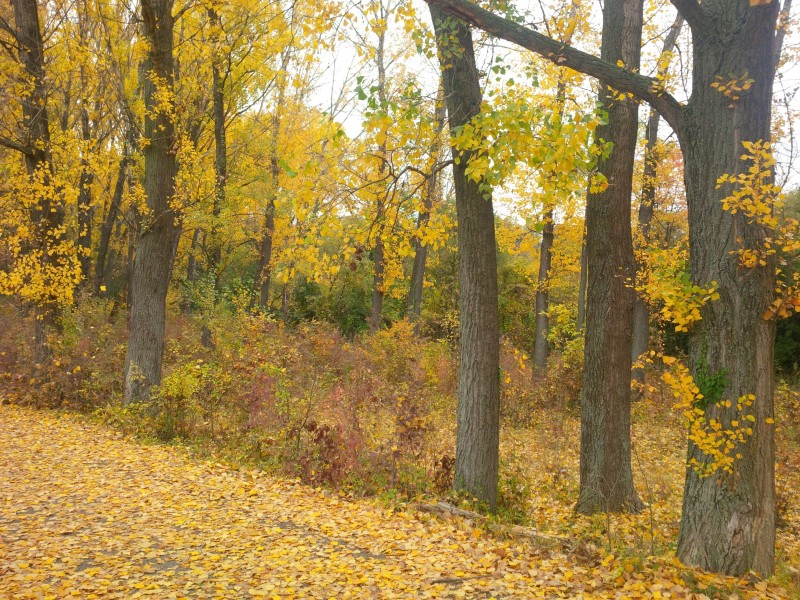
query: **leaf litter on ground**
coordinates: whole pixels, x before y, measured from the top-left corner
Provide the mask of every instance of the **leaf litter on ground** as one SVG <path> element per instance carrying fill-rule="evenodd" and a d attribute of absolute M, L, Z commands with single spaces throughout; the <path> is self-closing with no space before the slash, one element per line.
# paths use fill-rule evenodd
<path fill-rule="evenodd" d="M 651 557 L 638 563 L 600 551 L 595 555 L 575 554 L 514 539 L 502 539 L 461 518 L 441 519 L 418 511 L 397 509 L 371 500 L 350 500 L 328 491 L 251 470 L 191 459 L 180 448 L 138 444 L 75 415 L 0 405 L 0 599 L 99 598 L 709 598 L 714 589 L 737 590 L 737 598 L 783 598 L 785 592 L 773 584 L 718 577 L 686 569 L 673 560 Z"/>

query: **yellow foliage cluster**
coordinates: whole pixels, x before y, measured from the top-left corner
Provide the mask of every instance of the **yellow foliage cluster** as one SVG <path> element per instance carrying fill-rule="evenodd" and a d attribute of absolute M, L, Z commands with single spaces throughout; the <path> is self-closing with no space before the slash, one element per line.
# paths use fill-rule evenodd
<path fill-rule="evenodd" d="M 689 438 L 708 460 L 700 461 L 692 456 L 689 462 L 689 466 L 702 477 L 707 477 L 721 470 L 728 473 L 733 473 L 736 460 L 742 458 L 738 448 L 753 434 L 752 425 L 755 421 L 754 415 L 744 412 L 756 400 L 753 394 L 744 395 L 736 401 L 736 417 L 723 422 L 722 417 L 716 418 L 708 416 L 713 407 L 704 405 L 704 397 L 686 366 L 673 357 L 663 356 L 662 361 L 671 368 L 663 373 L 662 379 L 671 389 L 676 402 L 674 407 L 681 411 L 689 426 Z M 719 400 L 719 408 L 731 408 L 734 404 L 729 400 Z"/>
<path fill-rule="evenodd" d="M 783 318 L 790 316 L 794 312 L 800 312 L 800 274 L 784 270 L 788 261 L 784 258 L 800 251 L 800 224 L 796 219 L 788 217 L 779 218 L 779 212 L 784 203 L 780 187 L 774 183 L 773 169 L 775 162 L 770 143 L 762 141 L 743 141 L 744 151 L 740 158 L 751 163 L 746 171 L 738 174 L 726 174 L 717 179 L 717 189 L 727 184 L 733 187 L 731 193 L 722 200 L 723 208 L 733 214 L 743 214 L 749 221 L 763 226 L 764 235 L 752 246 L 746 247 L 740 239 L 740 248 L 736 251 L 741 265 L 746 268 L 766 267 L 771 257 L 780 258 L 776 273 L 778 277 L 775 299 L 763 315 L 766 320 L 776 316 Z"/>

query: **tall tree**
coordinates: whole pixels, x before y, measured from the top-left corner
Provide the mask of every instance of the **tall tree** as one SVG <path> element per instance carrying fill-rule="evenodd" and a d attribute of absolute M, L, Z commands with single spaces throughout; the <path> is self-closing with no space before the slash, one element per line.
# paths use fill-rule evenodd
<path fill-rule="evenodd" d="M 484 501 L 492 510 L 496 507 L 499 457 L 499 321 L 496 244 L 493 209 L 490 191 L 466 173 L 472 152 L 465 151 L 458 153 L 454 150 L 453 176 L 455 185 L 459 263 L 459 373 L 457 423 L 457 441 L 454 486 Z M 437 6 L 431 4 L 430 8 L 440 60 L 450 131 L 456 132 L 480 113 L 482 98 L 471 33 L 467 23 L 449 16 Z"/>
<path fill-rule="evenodd" d="M 144 184 L 147 206 L 147 213 L 140 228 L 131 277 L 129 328 L 125 372 L 125 398 L 128 402 L 141 400 L 147 397 L 152 386 L 160 383 L 163 357 L 166 299 L 174 258 L 175 251 L 181 228 L 181 214 L 173 204 L 177 171 L 173 78 L 174 74 L 173 43 L 174 19 L 172 14 L 173 0 L 141 0 L 141 12 L 144 35 L 148 43 L 143 70 L 145 77 L 143 88 L 145 112 L 143 153 L 145 166 Z"/>
<path fill-rule="evenodd" d="M 634 299 L 630 281 L 634 273 L 630 213 L 634 159 L 638 124 L 638 102 L 620 95 L 601 79 L 600 104 L 608 114 L 607 122 L 596 129 L 596 137 L 614 144 L 609 156 L 600 160 L 597 169 L 609 185 L 602 191 L 590 191 L 587 199 L 586 242 L 588 266 L 586 325 L 581 413 L 580 493 L 576 510 L 585 514 L 606 511 L 638 510 L 641 506 L 633 484 L 630 441 L 630 392 L 632 308 Z M 639 70 L 643 6 L 641 0 L 608 0 L 604 3 L 601 58 L 612 64 L 623 63 L 629 70 Z"/>
<path fill-rule="evenodd" d="M 650 241 L 652 220 L 656 210 L 657 168 L 659 161 L 658 131 L 660 122 L 660 114 L 651 107 L 645 133 L 644 165 L 640 201 L 638 213 L 637 252 L 642 251 Z M 637 293 L 634 303 L 632 333 L 632 360 L 636 363 L 649 348 L 650 310 L 646 299 Z M 662 78 L 666 76 L 670 60 L 670 56 L 673 51 L 683 24 L 683 18 L 678 16 L 669 31 L 664 41 L 659 62 L 657 77 Z M 634 385 L 632 391 L 636 398 L 641 396 L 645 380 L 645 371 L 643 366 L 634 366 L 631 375 Z M 641 273 L 643 265 L 637 264 L 637 271 Z"/>
<path fill-rule="evenodd" d="M 739 399 L 751 399 L 752 433 L 737 449 L 740 456 L 728 471 L 703 476 L 702 466 L 715 462 L 693 441 L 689 441 L 689 457 L 701 466 L 700 473 L 693 464 L 687 468 L 678 556 L 684 562 L 714 571 L 739 575 L 751 570 L 770 575 L 774 565 L 775 519 L 773 398 L 774 388 L 773 355 L 775 324 L 764 318 L 774 296 L 775 264 L 770 258 L 751 268 L 739 264 L 739 246 L 762 248 L 771 235 L 770 227 L 742 215 L 725 211 L 722 200 L 731 194 L 731 185 L 716 185 L 722 175 L 746 172 L 749 166 L 741 157 L 743 142 L 769 141 L 776 44 L 776 26 L 780 7 L 777 0 L 671 0 L 691 29 L 693 47 L 692 96 L 686 104 L 679 103 L 656 79 L 642 76 L 558 42 L 462 0 L 428 0 L 488 32 L 528 48 L 553 61 L 595 77 L 621 91 L 634 94 L 656 108 L 676 132 L 683 152 L 689 219 L 691 276 L 696 286 L 715 286 L 720 297 L 701 308 L 702 319 L 692 330 L 690 351 L 695 382 L 705 397 L 721 400 L 697 405 L 706 420 L 713 419 L 727 429 L 744 417 Z M 765 167 L 767 176 L 772 177 L 772 166 Z"/>
<path fill-rule="evenodd" d="M 11 37 L 2 41 L 3 48 L 10 54 L 16 51 L 19 62 L 11 72 L 6 84 L 16 88 L 21 106 L 22 118 L 21 126 L 15 133 L 16 139 L 1 136 L 0 145 L 21 153 L 24 159 L 26 173 L 18 191 L 27 209 L 27 235 L 20 235 L 20 245 L 32 260 L 20 256 L 13 268 L 16 272 L 11 278 L 0 272 L 0 292 L 11 293 L 22 291 L 13 281 L 22 282 L 28 288 L 25 294 L 34 304 L 36 316 L 34 326 L 34 359 L 40 363 L 49 357 L 48 332 L 55 324 L 60 299 L 69 301 L 72 297 L 72 288 L 79 279 L 79 264 L 75 264 L 74 249 L 64 232 L 65 210 L 63 198 L 64 190 L 54 171 L 49 127 L 48 90 L 45 74 L 44 46 L 36 0 L 12 0 L 14 25 L 0 19 L 0 32 Z M 77 266 L 78 273 L 69 274 Z"/>

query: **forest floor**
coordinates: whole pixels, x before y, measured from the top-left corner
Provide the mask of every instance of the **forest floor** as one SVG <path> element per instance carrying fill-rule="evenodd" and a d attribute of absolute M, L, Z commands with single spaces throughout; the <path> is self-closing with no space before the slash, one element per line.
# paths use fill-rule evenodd
<path fill-rule="evenodd" d="M 773 582 L 718 577 L 685 568 L 667 555 L 643 557 L 618 555 L 576 539 L 569 543 L 525 541 L 488 531 L 479 521 L 433 516 L 408 505 L 388 505 L 377 500 L 354 499 L 250 470 L 194 459 L 180 448 L 139 444 L 114 431 L 68 413 L 0 405 L 0 598 L 328 598 L 787 598 L 790 593 Z M 799 525 L 793 518 L 788 529 L 796 534 Z"/>

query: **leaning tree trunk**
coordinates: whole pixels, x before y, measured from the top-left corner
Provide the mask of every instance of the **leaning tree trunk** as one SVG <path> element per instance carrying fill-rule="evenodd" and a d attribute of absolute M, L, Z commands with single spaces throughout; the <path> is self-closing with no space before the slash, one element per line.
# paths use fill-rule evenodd
<path fill-rule="evenodd" d="M 551 208 L 545 215 L 545 224 L 542 232 L 537 289 L 536 294 L 536 335 L 533 356 L 534 376 L 540 376 L 545 372 L 549 353 L 548 337 L 549 331 L 549 320 L 547 312 L 549 308 L 549 275 L 552 259 L 552 248 L 554 241 L 554 226 L 553 211 Z"/>
<path fill-rule="evenodd" d="M 775 264 L 770 256 L 764 265 L 751 268 L 741 265 L 736 252 L 740 247 L 762 249 L 772 231 L 741 214 L 733 215 L 723 209 L 722 200 L 732 192 L 730 184 L 716 189 L 719 176 L 746 172 L 750 165 L 741 159 L 743 142 L 769 140 L 774 63 L 775 27 L 779 7 L 775 0 L 755 7 L 749 0 L 703 0 L 702 13 L 690 22 L 694 46 L 693 95 L 685 114 L 686 121 L 680 141 L 685 154 L 685 174 L 689 212 L 691 273 L 694 284 L 706 287 L 715 281 L 720 298 L 703 306 L 702 319 L 691 334 L 691 355 L 695 381 L 706 398 L 705 419 L 716 419 L 726 429 L 735 429 L 731 421 L 744 422 L 747 413 L 753 414 L 752 435 L 735 449 L 742 456 L 733 464 L 733 473 L 718 472 L 704 478 L 695 468 L 687 467 L 678 555 L 683 562 L 709 570 L 738 576 L 753 570 L 768 576 L 773 570 L 775 534 L 774 427 L 766 421 L 773 416 L 774 367 L 773 362 L 775 323 L 763 317 L 774 296 Z M 735 99 L 717 91 L 711 84 L 726 81 L 732 77 L 753 78 L 752 87 Z M 690 440 L 688 458 L 708 466 L 709 458 Z M 737 411 L 737 399 L 751 394 L 756 396 L 751 408 Z M 721 397 L 714 397 L 714 381 L 725 384 Z M 723 399 L 731 400 L 731 407 L 724 406 Z"/>
<path fill-rule="evenodd" d="M 497 496 L 499 445 L 499 318 L 495 232 L 492 202 L 486 199 L 479 183 L 469 178 L 465 171 L 472 153 L 462 152 L 453 168 L 458 226 L 459 270 L 459 309 L 460 315 L 458 408 L 457 413 L 457 441 L 454 486 L 487 503 L 491 509 L 495 509 Z M 480 112 L 482 97 L 470 30 L 464 22 L 449 16 L 438 7 L 430 5 L 440 56 L 448 56 L 446 65 L 441 68 L 451 131 L 456 131 Z"/>
<path fill-rule="evenodd" d="M 632 100 L 615 99 L 605 83 L 601 81 L 600 101 L 608 114 L 607 124 L 598 127 L 595 137 L 614 143 L 609 157 L 600 161 L 598 169 L 606 178 L 609 187 L 603 192 L 589 194 L 587 200 L 587 233 L 588 279 L 583 389 L 581 418 L 580 492 L 576 510 L 583 514 L 640 510 L 641 504 L 634 487 L 631 460 L 630 416 L 631 328 L 634 295 L 630 285 L 634 272 L 630 212 L 633 171 L 638 122 L 638 103 Z M 621 59 L 629 70 L 637 70 L 639 65 L 643 9 L 641 0 L 606 0 L 603 13 L 602 58 L 615 65 Z"/>
<path fill-rule="evenodd" d="M 144 129 L 144 136 L 147 142 L 144 146 L 145 177 L 144 184 L 148 212 L 141 226 L 131 278 L 129 328 L 125 375 L 125 401 L 130 402 L 147 399 L 151 387 L 160 384 L 164 343 L 166 299 L 174 258 L 174 251 L 180 232 L 180 214 L 171 204 L 174 196 L 177 165 L 175 150 L 176 139 L 172 111 L 160 107 L 165 92 L 171 92 L 173 85 L 173 37 L 174 19 L 172 15 L 173 0 L 142 0 L 141 7 L 145 38 L 148 42 L 143 90 L 146 113 Z"/>

